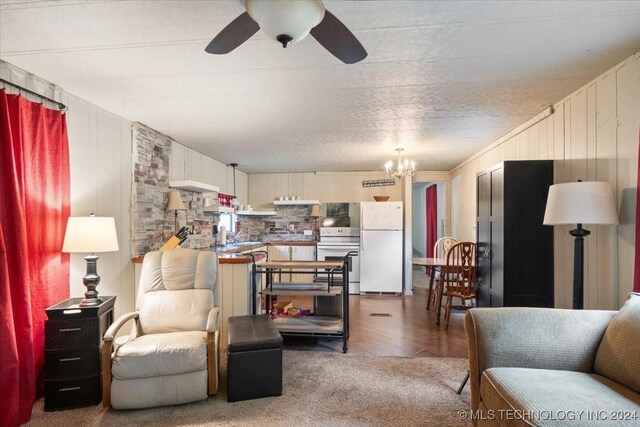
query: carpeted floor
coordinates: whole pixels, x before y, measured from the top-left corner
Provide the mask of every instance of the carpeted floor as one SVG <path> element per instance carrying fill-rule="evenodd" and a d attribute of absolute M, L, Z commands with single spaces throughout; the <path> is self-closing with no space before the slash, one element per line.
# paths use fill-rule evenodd
<path fill-rule="evenodd" d="M 190 404 L 141 410 L 123 411 L 106 410 L 102 405 L 74 410 L 44 413 L 42 400 L 36 402 L 29 426 L 136 426 L 140 425 L 169 426 L 207 425 L 228 426 L 290 425 L 295 426 L 463 426 L 471 424 L 458 418 L 458 412 L 469 409 L 469 390 L 468 385 L 460 396 L 454 393 L 467 371 L 467 359 L 435 358 L 412 358 L 345 355 L 338 353 L 328 353 L 284 350 L 284 396 L 227 403 L 224 391 L 205 401 Z"/>

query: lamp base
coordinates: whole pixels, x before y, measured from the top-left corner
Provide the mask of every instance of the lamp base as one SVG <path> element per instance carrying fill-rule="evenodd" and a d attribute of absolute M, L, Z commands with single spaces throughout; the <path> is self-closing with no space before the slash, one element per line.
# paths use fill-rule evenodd
<path fill-rule="evenodd" d="M 583 263 L 584 256 L 583 243 L 586 236 L 590 235 L 590 231 L 582 228 L 582 224 L 577 224 L 577 228 L 569 231 L 569 234 L 575 238 L 574 243 L 574 255 L 573 278 L 573 309 L 584 309 L 584 261 Z"/>
<path fill-rule="evenodd" d="M 102 299 L 98 298 L 93 298 L 89 299 L 85 298 L 78 304 L 81 307 L 85 307 L 96 306 L 102 303 L 103 301 Z"/>
<path fill-rule="evenodd" d="M 102 303 L 102 301 L 98 296 L 96 288 L 100 281 L 100 277 L 97 273 L 97 260 L 100 258 L 94 254 L 90 254 L 84 258 L 87 264 L 86 273 L 83 279 L 83 282 L 87 289 L 84 295 L 85 297 L 79 304 L 80 307 L 94 306 Z"/>

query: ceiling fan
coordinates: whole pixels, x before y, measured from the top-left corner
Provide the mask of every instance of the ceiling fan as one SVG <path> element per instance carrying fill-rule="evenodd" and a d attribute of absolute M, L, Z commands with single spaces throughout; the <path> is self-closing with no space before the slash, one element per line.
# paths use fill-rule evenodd
<path fill-rule="evenodd" d="M 351 64 L 361 61 L 367 56 L 367 52 L 362 45 L 346 26 L 325 8 L 321 0 L 240 0 L 246 10 L 223 29 L 205 48 L 206 52 L 214 54 L 226 54 L 232 51 L 253 36 L 261 28 L 266 35 L 282 44 L 285 48 L 291 43 L 297 42 L 305 38 L 309 33 L 326 49 L 344 63 Z"/>

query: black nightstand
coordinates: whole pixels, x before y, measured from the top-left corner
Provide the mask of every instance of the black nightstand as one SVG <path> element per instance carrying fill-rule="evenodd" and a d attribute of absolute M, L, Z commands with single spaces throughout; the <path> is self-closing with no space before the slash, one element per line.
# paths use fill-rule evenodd
<path fill-rule="evenodd" d="M 113 319 L 115 296 L 101 296 L 102 304 L 89 307 L 80 307 L 78 304 L 83 298 L 72 298 L 46 309 L 48 319 L 45 323 L 45 396 L 44 407 L 46 411 L 69 409 L 98 404 L 102 399 L 101 387 L 100 348 L 103 336 Z"/>

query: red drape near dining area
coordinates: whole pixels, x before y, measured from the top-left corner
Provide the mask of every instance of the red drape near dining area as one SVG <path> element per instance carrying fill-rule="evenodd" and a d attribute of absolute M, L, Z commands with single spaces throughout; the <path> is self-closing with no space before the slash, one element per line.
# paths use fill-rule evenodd
<path fill-rule="evenodd" d="M 434 245 L 437 240 L 437 185 L 430 185 L 426 190 L 426 248 L 427 258 L 435 257 L 433 251 Z"/>
<path fill-rule="evenodd" d="M 638 161 L 637 178 L 637 186 L 636 191 L 637 195 L 636 200 L 636 214 L 635 229 L 636 233 L 635 240 L 635 265 L 633 291 L 636 292 L 640 292 L 640 247 L 639 249 L 640 241 L 640 130 L 639 133 Z"/>
<path fill-rule="evenodd" d="M 66 122 L 64 114 L 16 95 L 8 95 L 0 89 L 0 183 L 0 426 L 14 426 L 30 420 L 33 401 L 42 390 L 44 359 L 44 332 L 45 308 L 69 297 L 69 255 L 61 252 L 66 222 L 70 212 L 70 172 Z"/>

